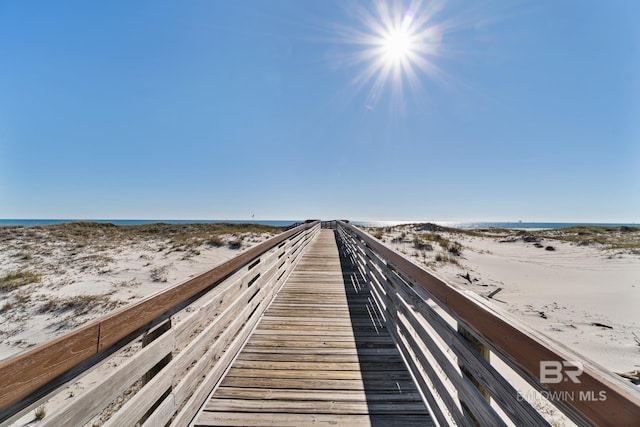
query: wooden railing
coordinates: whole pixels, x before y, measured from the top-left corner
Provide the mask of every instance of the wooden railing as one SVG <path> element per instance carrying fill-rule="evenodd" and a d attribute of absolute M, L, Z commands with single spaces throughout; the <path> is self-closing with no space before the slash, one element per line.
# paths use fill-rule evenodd
<path fill-rule="evenodd" d="M 201 275 L 131 305 L 71 333 L 0 364 L 0 424 L 12 422 L 41 405 L 50 405 L 46 416 L 37 425 L 77 425 L 98 423 L 104 425 L 186 425 L 230 364 L 260 316 L 296 264 L 305 246 L 320 228 L 320 221 L 313 221 L 284 232 Z M 578 425 L 638 426 L 640 418 L 640 392 L 621 379 L 565 349 L 559 347 L 495 309 L 475 294 L 454 288 L 354 226 L 342 221 L 327 221 L 323 226 L 336 229 L 341 247 L 350 256 L 369 283 L 376 301 L 425 399 L 440 425 L 549 425 L 548 420 L 503 375 L 494 358 L 500 359 L 536 390 L 557 393 L 550 402 Z M 582 361 L 584 369 L 577 382 L 543 383 L 540 378 L 540 362 Z"/>
<path fill-rule="evenodd" d="M 98 418 L 103 425 L 184 425 L 188 423 L 243 343 L 275 293 L 295 266 L 304 248 L 321 226 L 318 220 L 298 226 L 245 251 L 240 255 L 201 275 L 133 304 L 57 339 L 0 364 L 0 424 L 12 422 L 39 406 L 58 400 L 54 413 L 50 409 L 38 426 L 82 425 Z M 66 392 L 76 382 L 82 383 L 83 393 Z"/>
<path fill-rule="evenodd" d="M 475 294 L 454 288 L 354 226 L 339 221 L 338 230 L 340 244 L 358 266 L 361 274 L 370 282 L 373 294 L 406 361 L 435 416 L 441 425 L 456 424 L 466 426 L 482 425 L 493 426 L 506 425 L 507 418 L 517 426 L 550 425 L 538 410 L 531 405 L 497 369 L 489 354 L 493 353 L 536 390 L 554 396 L 548 401 L 578 425 L 620 426 L 640 426 L 640 392 L 628 383 L 592 363 L 587 362 L 567 350 L 551 344 L 543 337 L 517 323 L 507 315 L 497 311 Z M 571 381 L 543 383 L 540 378 L 540 362 L 562 363 L 580 361 L 584 369 L 577 382 Z"/>

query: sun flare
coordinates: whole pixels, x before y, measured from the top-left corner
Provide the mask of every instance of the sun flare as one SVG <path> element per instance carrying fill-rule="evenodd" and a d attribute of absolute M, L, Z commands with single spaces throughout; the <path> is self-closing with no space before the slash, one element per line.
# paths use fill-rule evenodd
<path fill-rule="evenodd" d="M 384 54 L 385 60 L 392 62 L 402 61 L 408 57 L 410 53 L 414 48 L 411 38 L 411 36 L 407 30 L 399 29 L 400 30 L 391 31 L 382 41 L 382 47 Z"/>
<path fill-rule="evenodd" d="M 442 3 L 434 2 L 424 3 L 418 0 L 413 0 L 408 6 L 403 1 L 387 2 L 373 2 L 368 6 L 355 7 L 352 11 L 361 23 L 361 27 L 354 27 L 345 31 L 346 42 L 357 46 L 358 50 L 354 55 L 355 64 L 362 67 L 360 73 L 352 80 L 358 89 L 367 89 L 368 93 L 365 108 L 372 110 L 385 94 L 390 94 L 394 102 L 403 104 L 405 95 L 420 90 L 425 79 L 439 79 L 442 73 L 435 63 L 441 52 L 443 25 L 434 19 L 440 10 Z"/>

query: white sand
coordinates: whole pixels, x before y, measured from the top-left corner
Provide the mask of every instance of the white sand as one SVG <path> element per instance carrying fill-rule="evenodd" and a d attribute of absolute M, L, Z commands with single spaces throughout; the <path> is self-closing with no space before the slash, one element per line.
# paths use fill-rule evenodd
<path fill-rule="evenodd" d="M 425 232 L 410 226 L 403 226 L 384 233 L 382 239 L 387 245 L 404 254 L 453 285 L 486 296 L 497 289 L 502 288 L 493 298 L 487 301 L 511 315 L 517 320 L 577 354 L 577 358 L 591 360 L 606 370 L 622 373 L 640 369 L 640 346 L 633 333 L 640 337 L 640 254 L 637 250 L 609 250 L 599 245 L 585 246 L 548 239 L 540 241 L 542 248 L 535 247 L 533 243 L 511 238 L 476 237 L 458 233 L 438 232 L 444 237 L 463 244 L 462 254 L 453 257 L 437 243 L 431 242 L 433 250 L 420 250 L 415 248 L 413 238 Z M 492 363 L 527 400 L 554 426 L 569 426 L 576 425 L 496 357 L 492 355 Z M 456 262 L 436 261 L 437 255 Z M 594 326 L 594 322 L 612 327 L 610 328 Z M 549 245 L 555 247 L 555 251 L 544 250 Z M 468 273 L 471 283 L 465 277 Z"/>
<path fill-rule="evenodd" d="M 436 253 L 444 253 L 436 244 L 433 251 L 419 251 L 414 248 L 411 227 L 403 227 L 407 235 L 402 243 L 392 243 L 391 239 L 400 235 L 400 230 L 384 235 L 387 244 L 411 257 L 452 284 L 485 296 L 499 287 L 504 288 L 493 297 L 492 302 L 524 323 L 566 347 L 614 372 L 622 373 L 640 368 L 640 347 L 634 338 L 634 333 L 640 338 L 640 255 L 631 251 L 609 250 L 594 246 L 580 246 L 576 244 L 548 239 L 539 242 L 544 246 L 552 245 L 557 250 L 548 251 L 521 240 L 469 236 L 460 234 L 440 233 L 445 237 L 461 243 L 464 248 L 457 260 L 461 266 L 433 260 Z M 470 274 L 472 284 L 460 276 Z M 593 323 L 607 324 L 610 328 L 594 326 Z"/>
<path fill-rule="evenodd" d="M 216 247 L 205 244 L 189 249 L 177 248 L 167 243 L 167 236 L 118 242 L 92 242 L 88 245 L 80 247 L 72 239 L 43 241 L 39 239 L 37 245 L 28 240 L 0 243 L 0 275 L 25 269 L 37 271 L 43 274 L 40 281 L 9 292 L 0 292 L 0 360 L 4 360 L 36 345 L 46 342 L 110 311 L 147 296 L 208 270 L 253 245 L 270 237 L 266 234 L 245 234 L 241 249 L 231 249 L 227 246 Z M 64 307 L 64 302 L 73 301 L 74 297 L 85 298 L 95 296 L 98 301 L 88 302 L 86 306 Z M 48 305 L 57 302 L 57 308 L 45 310 Z M 28 259 L 22 259 L 23 252 L 31 254 Z M 228 236 L 229 241 L 238 236 Z"/>
<path fill-rule="evenodd" d="M 637 308 L 640 301 L 640 256 L 624 255 L 610 259 L 601 250 L 558 242 L 551 243 L 558 250 L 550 252 L 523 242 L 505 243 L 475 239 L 464 243 L 471 249 L 466 254 L 466 264 L 472 276 L 480 275 L 482 284 L 498 286 L 504 288 L 493 298 L 513 315 L 532 327 L 586 357 L 615 372 L 625 372 L 640 368 L 640 348 L 634 339 L 633 332 L 640 335 L 640 313 Z M 613 328 L 597 327 L 594 323 L 604 324 Z"/>
<path fill-rule="evenodd" d="M 436 254 L 446 254 L 436 243 L 432 252 L 414 249 L 411 225 L 383 235 L 386 244 L 419 262 L 454 285 L 486 295 L 498 287 L 504 288 L 492 298 L 493 303 L 544 334 L 614 372 L 626 372 L 640 368 L 640 349 L 632 334 L 640 335 L 640 256 L 623 251 L 609 251 L 593 246 L 584 246 L 552 240 L 541 241 L 544 246 L 553 245 L 557 250 L 547 251 L 520 240 L 482 237 L 441 233 L 450 240 L 460 242 L 464 248 L 460 257 L 455 257 L 461 265 L 434 261 Z M 43 273 L 41 281 L 10 292 L 0 292 L 0 308 L 21 298 L 29 300 L 12 309 L 0 312 L 0 361 L 35 345 L 51 339 L 109 311 L 146 296 L 207 270 L 239 253 L 225 246 L 217 247 L 202 245 L 194 250 L 177 250 L 166 243 L 166 237 L 123 242 L 116 247 L 109 244 L 76 247 L 72 241 L 51 241 L 44 247 L 31 247 L 28 241 L 0 245 L 0 273 L 18 270 L 29 264 Z M 97 295 L 101 298 L 92 309 L 58 310 L 41 312 L 46 303 L 53 299 L 71 298 L 78 296 Z M 269 237 L 255 234 L 245 238 L 243 249 Z M 26 246 L 35 254 L 31 259 L 21 260 L 19 255 Z M 403 230 L 407 234 L 402 242 L 392 242 Z M 472 284 L 460 276 L 469 272 Z M 597 327 L 592 323 L 601 323 L 612 328 Z"/>
<path fill-rule="evenodd" d="M 414 249 L 412 226 L 404 226 L 382 236 L 386 244 L 410 257 L 452 284 L 485 296 L 499 287 L 503 289 L 490 301 L 522 322 L 581 355 L 614 372 L 627 372 L 640 368 L 640 347 L 632 334 L 640 335 L 640 255 L 631 251 L 612 251 L 593 246 L 583 246 L 551 240 L 542 241 L 543 246 L 552 245 L 556 251 L 546 251 L 520 239 L 505 239 L 445 233 L 440 234 L 463 245 L 462 255 L 452 257 L 436 243 L 431 251 Z M 165 238 L 120 242 L 117 247 L 108 244 L 77 247 L 72 242 L 53 242 L 33 248 L 28 239 L 22 242 L 0 243 L 0 273 L 34 267 L 43 274 L 41 281 L 10 292 L 0 292 L 0 361 L 38 344 L 43 343 L 109 311 L 194 276 L 236 255 L 239 250 L 202 245 L 192 250 L 174 250 Z M 102 298 L 89 309 L 58 309 L 41 313 L 42 309 L 49 301 L 96 294 Z M 534 401 L 535 406 L 545 412 L 554 425 L 571 425 L 557 410 L 546 403 Z M 265 239 L 267 235 L 246 236 L 243 249 Z M 518 376 L 505 374 L 520 391 L 526 385 Z M 32 259 L 22 260 L 20 255 L 26 247 L 36 254 Z M 456 260 L 458 264 L 435 260 L 438 254 Z M 17 304 L 13 309 L 1 310 L 6 304 Z M 599 322 L 612 328 L 593 326 Z M 405 231 L 404 239 L 393 241 Z M 468 273 L 473 283 L 463 278 Z"/>

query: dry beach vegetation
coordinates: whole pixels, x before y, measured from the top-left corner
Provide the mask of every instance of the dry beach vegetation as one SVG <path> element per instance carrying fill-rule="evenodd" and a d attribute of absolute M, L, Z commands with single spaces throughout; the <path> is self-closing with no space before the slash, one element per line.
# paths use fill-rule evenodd
<path fill-rule="evenodd" d="M 122 226 L 104 223 L 77 222 L 43 226 L 0 226 L 0 361 L 25 349 L 46 341 L 121 306 L 159 291 L 208 269 L 233 256 L 244 249 L 281 232 L 282 228 L 251 224 L 153 224 Z"/>
<path fill-rule="evenodd" d="M 452 284 L 478 293 L 534 328 L 615 372 L 624 373 L 640 369 L 640 318 L 637 307 L 640 296 L 640 227 L 599 227 L 583 226 L 560 229 L 528 230 L 496 229 L 459 229 L 430 224 L 410 224 L 381 228 L 366 228 L 372 235 Z M 153 224 L 126 226 L 100 223 L 79 222 L 44 226 L 0 226 L 0 360 L 55 337 L 92 319 L 200 273 L 235 255 L 240 251 L 282 231 L 276 227 L 246 224 Z"/>
<path fill-rule="evenodd" d="M 560 344 L 612 371 L 637 381 L 640 367 L 640 318 L 638 307 L 640 300 L 640 227 L 617 226 L 613 227 L 580 226 L 560 229 L 521 230 L 507 229 L 455 229 L 432 224 L 409 224 L 392 227 L 366 229 L 369 233 L 389 246 L 422 265 L 451 284 L 474 292 L 488 299 L 491 303 Z"/>
<path fill-rule="evenodd" d="M 366 228 L 367 232 L 454 286 L 477 293 L 505 312 L 559 344 L 636 383 L 640 366 L 640 319 L 637 308 L 640 297 L 640 227 L 580 227 L 540 230 L 482 229 L 467 230 L 443 227 L 435 224 L 409 224 L 382 228 Z M 242 224 L 154 224 L 131 226 L 91 223 L 70 223 L 46 226 L 0 226 L 0 361 L 33 346 L 47 341 L 108 312 L 192 277 L 236 255 L 243 250 L 281 232 L 282 228 Z M 96 417 L 90 425 L 98 425 L 127 400 L 124 396 Z M 555 426 L 568 424 L 552 407 L 540 406 Z M 131 352 L 127 346 L 101 369 L 107 370 Z M 36 419 L 63 402 L 52 401 L 37 409 Z M 69 399 L 82 391 L 81 381 L 68 387 Z M 26 416 L 25 425 L 33 422 L 32 417 Z M 95 376 L 103 375 L 103 370 L 96 370 Z"/>

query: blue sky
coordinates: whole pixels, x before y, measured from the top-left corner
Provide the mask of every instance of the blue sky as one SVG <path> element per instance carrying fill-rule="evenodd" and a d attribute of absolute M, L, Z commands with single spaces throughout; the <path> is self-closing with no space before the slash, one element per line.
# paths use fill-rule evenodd
<path fill-rule="evenodd" d="M 640 2 L 616 0 L 609 2 L 584 0 L 388 2 L 387 13 L 380 2 L 312 1 L 109 1 L 1 1 L 0 13 L 0 218 L 89 218 L 260 219 L 348 218 L 356 220 L 409 220 L 640 221 L 640 25 Z M 390 52 L 389 38 L 403 30 L 409 40 L 395 57 Z"/>

